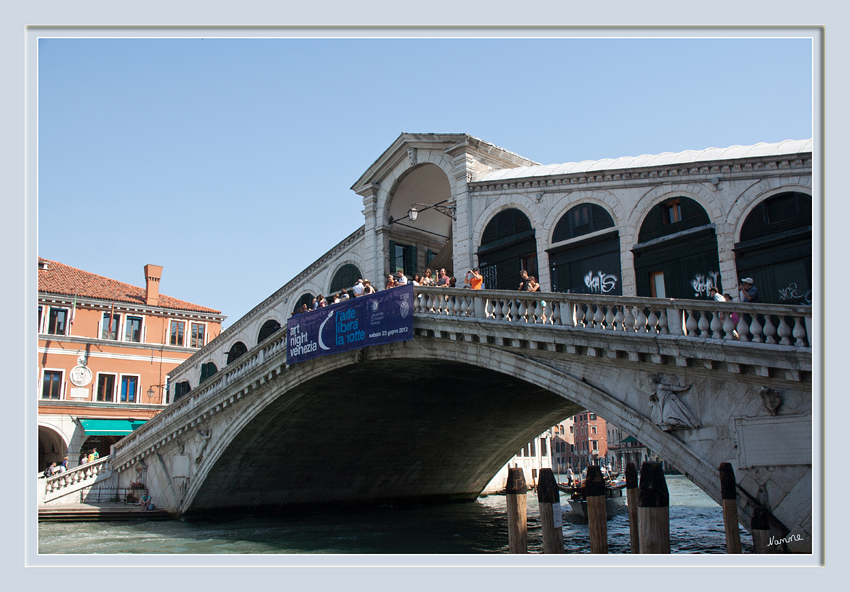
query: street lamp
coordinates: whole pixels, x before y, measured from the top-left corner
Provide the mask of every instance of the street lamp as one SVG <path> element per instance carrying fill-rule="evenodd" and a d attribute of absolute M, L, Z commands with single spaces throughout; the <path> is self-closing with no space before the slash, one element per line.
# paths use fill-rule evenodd
<path fill-rule="evenodd" d="M 420 212 L 425 211 L 429 209 L 433 209 L 449 217 L 453 220 L 456 220 L 456 206 L 443 205 L 449 200 L 444 200 L 432 205 L 417 203 L 412 204 L 408 212 L 408 217 L 411 221 L 415 222 Z M 416 209 L 418 205 L 422 209 Z"/>

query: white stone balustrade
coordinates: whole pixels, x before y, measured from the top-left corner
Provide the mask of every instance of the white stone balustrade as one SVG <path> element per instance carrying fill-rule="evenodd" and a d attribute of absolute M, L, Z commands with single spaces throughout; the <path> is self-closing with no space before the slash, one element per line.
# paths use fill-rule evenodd
<path fill-rule="evenodd" d="M 810 348 L 811 307 L 696 300 L 627 297 L 586 294 L 536 293 L 491 290 L 481 291 L 414 286 L 414 314 L 484 319 L 510 323 L 522 323 L 565 326 L 572 328 L 631 332 L 652 335 L 680 335 L 710 340 L 736 340 Z"/>
<path fill-rule="evenodd" d="M 93 484 L 100 474 L 110 469 L 109 461 L 110 457 L 106 456 L 89 463 L 87 463 L 53 476 L 46 478 L 44 503 L 65 494 L 69 488 L 82 484 L 83 486 Z"/>

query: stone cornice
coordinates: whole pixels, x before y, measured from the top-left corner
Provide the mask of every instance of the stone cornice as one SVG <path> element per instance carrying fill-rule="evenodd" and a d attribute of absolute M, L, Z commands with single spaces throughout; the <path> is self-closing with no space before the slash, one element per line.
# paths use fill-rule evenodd
<path fill-rule="evenodd" d="M 361 226 L 279 289 L 256 306 L 205 346 L 199 350 L 182 364 L 168 373 L 173 376 L 184 371 L 217 348 L 231 336 L 237 334 L 252 322 L 259 315 L 263 313 L 276 303 L 289 291 L 299 286 L 312 275 L 319 271 L 319 269 L 365 236 L 365 226 Z"/>
<path fill-rule="evenodd" d="M 47 334 L 38 334 L 38 338 L 39 342 L 48 342 L 67 343 L 81 345 L 107 346 L 110 348 L 121 348 L 151 350 L 161 352 L 183 354 L 194 353 L 199 350 L 193 348 L 173 346 L 160 343 L 148 343 L 101 339 L 78 336 L 71 336 Z"/>
<path fill-rule="evenodd" d="M 228 317 L 224 315 L 179 309 L 166 308 L 114 301 L 114 311 L 123 314 L 141 314 L 151 316 L 159 316 L 216 322 L 221 322 Z M 43 292 L 38 292 L 38 304 L 47 305 L 58 305 L 72 307 L 74 303 L 73 296 L 62 295 Z M 98 309 L 107 311 L 112 310 L 113 304 L 112 300 L 77 297 L 76 302 L 77 308 Z"/>
<path fill-rule="evenodd" d="M 573 189 L 582 186 L 604 187 L 608 185 L 622 186 L 623 182 L 639 181 L 642 185 L 678 182 L 707 181 L 706 176 L 717 176 L 720 182 L 752 177 L 752 172 L 758 172 L 760 177 L 793 173 L 811 175 L 812 163 L 811 154 L 792 154 L 720 161 L 688 163 L 614 170 L 588 171 L 573 174 L 515 178 L 492 181 L 469 181 L 470 192 L 479 193 L 534 188 L 546 188 L 553 187 Z"/>

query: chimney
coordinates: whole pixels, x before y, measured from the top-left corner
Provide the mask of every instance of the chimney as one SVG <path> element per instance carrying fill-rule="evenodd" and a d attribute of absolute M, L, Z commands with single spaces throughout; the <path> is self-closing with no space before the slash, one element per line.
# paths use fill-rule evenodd
<path fill-rule="evenodd" d="M 147 305 L 157 306 L 159 301 L 159 284 L 162 272 L 162 266 L 147 264 L 144 268 L 146 283 L 146 291 L 145 300 Z"/>

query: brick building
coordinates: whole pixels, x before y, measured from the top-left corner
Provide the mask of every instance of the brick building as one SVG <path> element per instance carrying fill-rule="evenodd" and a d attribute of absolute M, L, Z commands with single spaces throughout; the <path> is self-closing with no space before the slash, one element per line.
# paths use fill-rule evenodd
<path fill-rule="evenodd" d="M 575 458 L 580 471 L 588 466 L 595 465 L 604 465 L 608 449 L 607 430 L 606 421 L 594 413 L 587 411 L 573 416 L 573 422 L 575 446 Z"/>
<path fill-rule="evenodd" d="M 71 468 L 77 465 L 81 451 L 96 448 L 102 457 L 113 443 L 161 411 L 167 403 L 167 373 L 180 364 L 220 333 L 223 317 L 219 311 L 159 294 L 162 266 L 146 265 L 144 269 L 146 285 L 142 288 L 74 268 L 55 261 L 38 259 L 38 470 L 68 454 Z"/>

